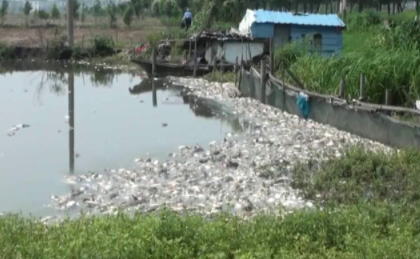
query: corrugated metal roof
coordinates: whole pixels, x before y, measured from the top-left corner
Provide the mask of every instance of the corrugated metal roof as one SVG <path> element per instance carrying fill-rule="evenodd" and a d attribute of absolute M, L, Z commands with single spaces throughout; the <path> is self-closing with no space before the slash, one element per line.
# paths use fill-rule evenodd
<path fill-rule="evenodd" d="M 296 14 L 288 12 L 281 12 L 261 10 L 255 10 L 254 13 L 256 23 L 265 23 L 286 24 L 307 25 L 320 26 L 324 26 L 345 27 L 345 23 L 335 14 Z"/>

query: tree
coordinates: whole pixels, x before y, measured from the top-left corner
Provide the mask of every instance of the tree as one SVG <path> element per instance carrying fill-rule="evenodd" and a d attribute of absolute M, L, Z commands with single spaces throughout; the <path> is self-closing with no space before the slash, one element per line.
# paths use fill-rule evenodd
<path fill-rule="evenodd" d="M 165 15 L 169 17 L 177 15 L 179 15 L 180 11 L 178 6 L 174 0 L 165 0 L 163 1 L 161 0 L 162 4 L 162 9 Z"/>
<path fill-rule="evenodd" d="M 188 6 L 189 4 L 189 0 L 176 0 L 177 4 L 181 10 L 185 10 Z"/>
<path fill-rule="evenodd" d="M 130 3 L 132 9 L 138 20 L 139 20 L 141 12 L 142 7 L 142 3 L 141 0 L 131 0 Z"/>
<path fill-rule="evenodd" d="M 51 18 L 55 20 L 59 19 L 60 17 L 60 12 L 56 4 L 54 4 L 51 11 Z"/>
<path fill-rule="evenodd" d="M 37 13 L 39 19 L 47 21 L 45 22 L 48 23 L 48 19 L 50 18 L 49 13 L 43 10 L 39 10 Z"/>
<path fill-rule="evenodd" d="M 0 8 L 0 26 L 3 26 L 4 22 L 5 22 L 8 11 L 9 4 L 7 0 L 3 0 Z"/>
<path fill-rule="evenodd" d="M 87 11 L 87 7 L 83 2 L 82 6 L 81 15 L 81 20 L 82 24 L 83 24 L 86 18 L 86 14 L 88 10 Z"/>
<path fill-rule="evenodd" d="M 98 0 L 95 0 L 95 3 L 93 7 L 93 14 L 95 18 L 95 26 L 96 24 L 97 18 L 101 16 L 102 16 L 103 10 L 101 4 L 102 3 Z"/>
<path fill-rule="evenodd" d="M 129 27 L 131 26 L 132 19 L 133 13 L 133 8 L 132 10 L 131 6 L 127 6 L 125 12 L 124 11 L 123 21 L 126 26 Z"/>
<path fill-rule="evenodd" d="M 31 3 L 27 1 L 26 1 L 24 5 L 23 12 L 25 16 L 25 21 L 27 27 L 28 25 L 28 17 L 33 8 Z"/>
<path fill-rule="evenodd" d="M 110 27 L 113 28 L 116 26 L 117 16 L 117 11 L 118 13 L 117 6 L 112 2 L 111 1 L 107 7 L 107 13 L 109 17 Z"/>
<path fill-rule="evenodd" d="M 73 16 L 74 20 L 78 20 L 79 18 L 79 14 L 80 2 L 79 4 L 78 0 L 72 0 L 73 2 Z"/>

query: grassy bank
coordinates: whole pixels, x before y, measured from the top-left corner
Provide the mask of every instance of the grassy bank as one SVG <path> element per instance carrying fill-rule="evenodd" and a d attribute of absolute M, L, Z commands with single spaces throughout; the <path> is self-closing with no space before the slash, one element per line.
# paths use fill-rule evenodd
<path fill-rule="evenodd" d="M 294 258 L 415 258 L 420 250 L 418 221 L 414 220 L 419 215 L 402 214 L 401 208 L 384 205 L 372 206 L 361 204 L 335 209 L 317 210 L 296 212 L 285 217 L 260 216 L 248 221 L 228 216 L 219 216 L 209 220 L 196 216 L 181 216 L 171 213 L 163 213 L 156 216 L 148 215 L 141 215 L 131 218 L 123 215 L 111 217 L 85 218 L 65 222 L 59 226 L 45 226 L 33 221 L 14 216 L 0 218 L 0 249 L 2 258 Z"/>
<path fill-rule="evenodd" d="M 322 205 L 322 209 L 317 208 L 300 211 L 280 217 L 269 215 L 261 215 L 249 220 L 226 215 L 220 215 L 208 218 L 192 215 L 180 215 L 169 212 L 162 212 L 158 214 L 140 214 L 134 217 L 123 215 L 91 218 L 83 217 L 73 221 L 66 221 L 60 225 L 46 226 L 29 219 L 13 215 L 0 217 L 0 249 L 2 258 L 417 258 L 420 250 L 420 211 L 419 206 L 420 192 L 418 188 L 420 181 L 420 153 L 416 151 L 404 151 L 390 155 L 370 153 L 357 148 L 351 150 L 343 157 L 319 164 L 313 163 L 297 166 L 294 171 L 293 185 L 302 189 L 304 195 L 317 201 Z"/>
<path fill-rule="evenodd" d="M 392 104 L 410 107 L 414 107 L 414 100 L 420 99 L 420 75 L 417 69 L 420 65 L 420 25 L 414 22 L 412 14 L 401 14 L 391 17 L 374 13 L 363 13 L 350 16 L 348 20 L 348 28 L 343 32 L 344 48 L 341 54 L 327 58 L 315 53 L 310 53 L 306 50 L 308 46 L 303 45 L 285 48 L 287 54 L 281 54 L 281 49 L 277 50 L 276 56 L 278 70 L 277 75 L 281 76 L 280 62 L 283 56 L 286 56 L 286 63 L 307 86 L 309 90 L 337 96 L 340 80 L 344 79 L 346 83 L 346 93 L 348 99 L 357 99 L 359 95 L 360 74 L 365 75 L 365 95 L 368 101 L 374 103 L 384 103 L 385 95 L 385 90 L 391 90 L 394 96 Z M 386 20 L 391 26 L 386 28 L 383 24 Z M 289 82 L 294 83 L 290 78 L 286 78 Z"/>

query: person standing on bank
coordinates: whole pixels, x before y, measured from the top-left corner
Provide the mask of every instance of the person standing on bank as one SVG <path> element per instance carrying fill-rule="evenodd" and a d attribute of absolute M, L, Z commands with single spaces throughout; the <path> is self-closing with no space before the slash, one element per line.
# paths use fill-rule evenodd
<path fill-rule="evenodd" d="M 192 20 L 192 14 L 188 8 L 187 7 L 185 14 L 184 12 L 183 21 L 186 27 L 186 31 L 187 30 L 190 28 Z"/>

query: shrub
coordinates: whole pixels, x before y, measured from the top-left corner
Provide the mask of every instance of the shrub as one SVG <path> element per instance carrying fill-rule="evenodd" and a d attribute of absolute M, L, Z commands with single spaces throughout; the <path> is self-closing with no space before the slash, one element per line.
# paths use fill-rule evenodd
<path fill-rule="evenodd" d="M 92 52 L 95 54 L 93 55 L 102 56 L 106 56 L 114 54 L 114 42 L 112 38 L 112 37 L 104 35 L 103 36 L 99 36 L 95 37 L 92 41 Z"/>
<path fill-rule="evenodd" d="M 344 157 L 327 161 L 317 166 L 313 163 L 306 165 L 297 166 L 292 173 L 294 179 L 293 183 L 293 187 L 301 189 L 307 198 L 314 199 L 319 195 L 320 200 L 328 204 L 358 204 L 366 202 L 373 203 L 379 203 L 383 201 L 392 202 L 396 204 L 410 204 L 414 205 L 419 204 L 420 198 L 420 190 L 418 187 L 420 184 L 420 152 L 416 150 L 396 151 L 391 154 L 369 152 L 359 148 L 351 148 Z"/>
<path fill-rule="evenodd" d="M 328 209 L 322 210 L 300 211 L 281 217 L 261 215 L 249 220 L 243 220 L 239 218 L 225 215 L 217 215 L 207 218 L 191 215 L 182 216 L 166 211 L 156 214 L 139 214 L 133 217 L 122 214 L 115 216 L 93 217 L 84 217 L 74 220 L 67 220 L 59 225 L 46 226 L 33 220 L 11 215 L 0 217 L 0 249 L 4 258 L 175 258 L 311 258 L 315 259 L 334 258 L 416 258 L 420 248 L 418 222 L 411 217 L 417 218 L 419 214 L 402 214 L 399 207 L 382 205 L 375 208 L 365 205 L 360 205 L 332 210 Z"/>

